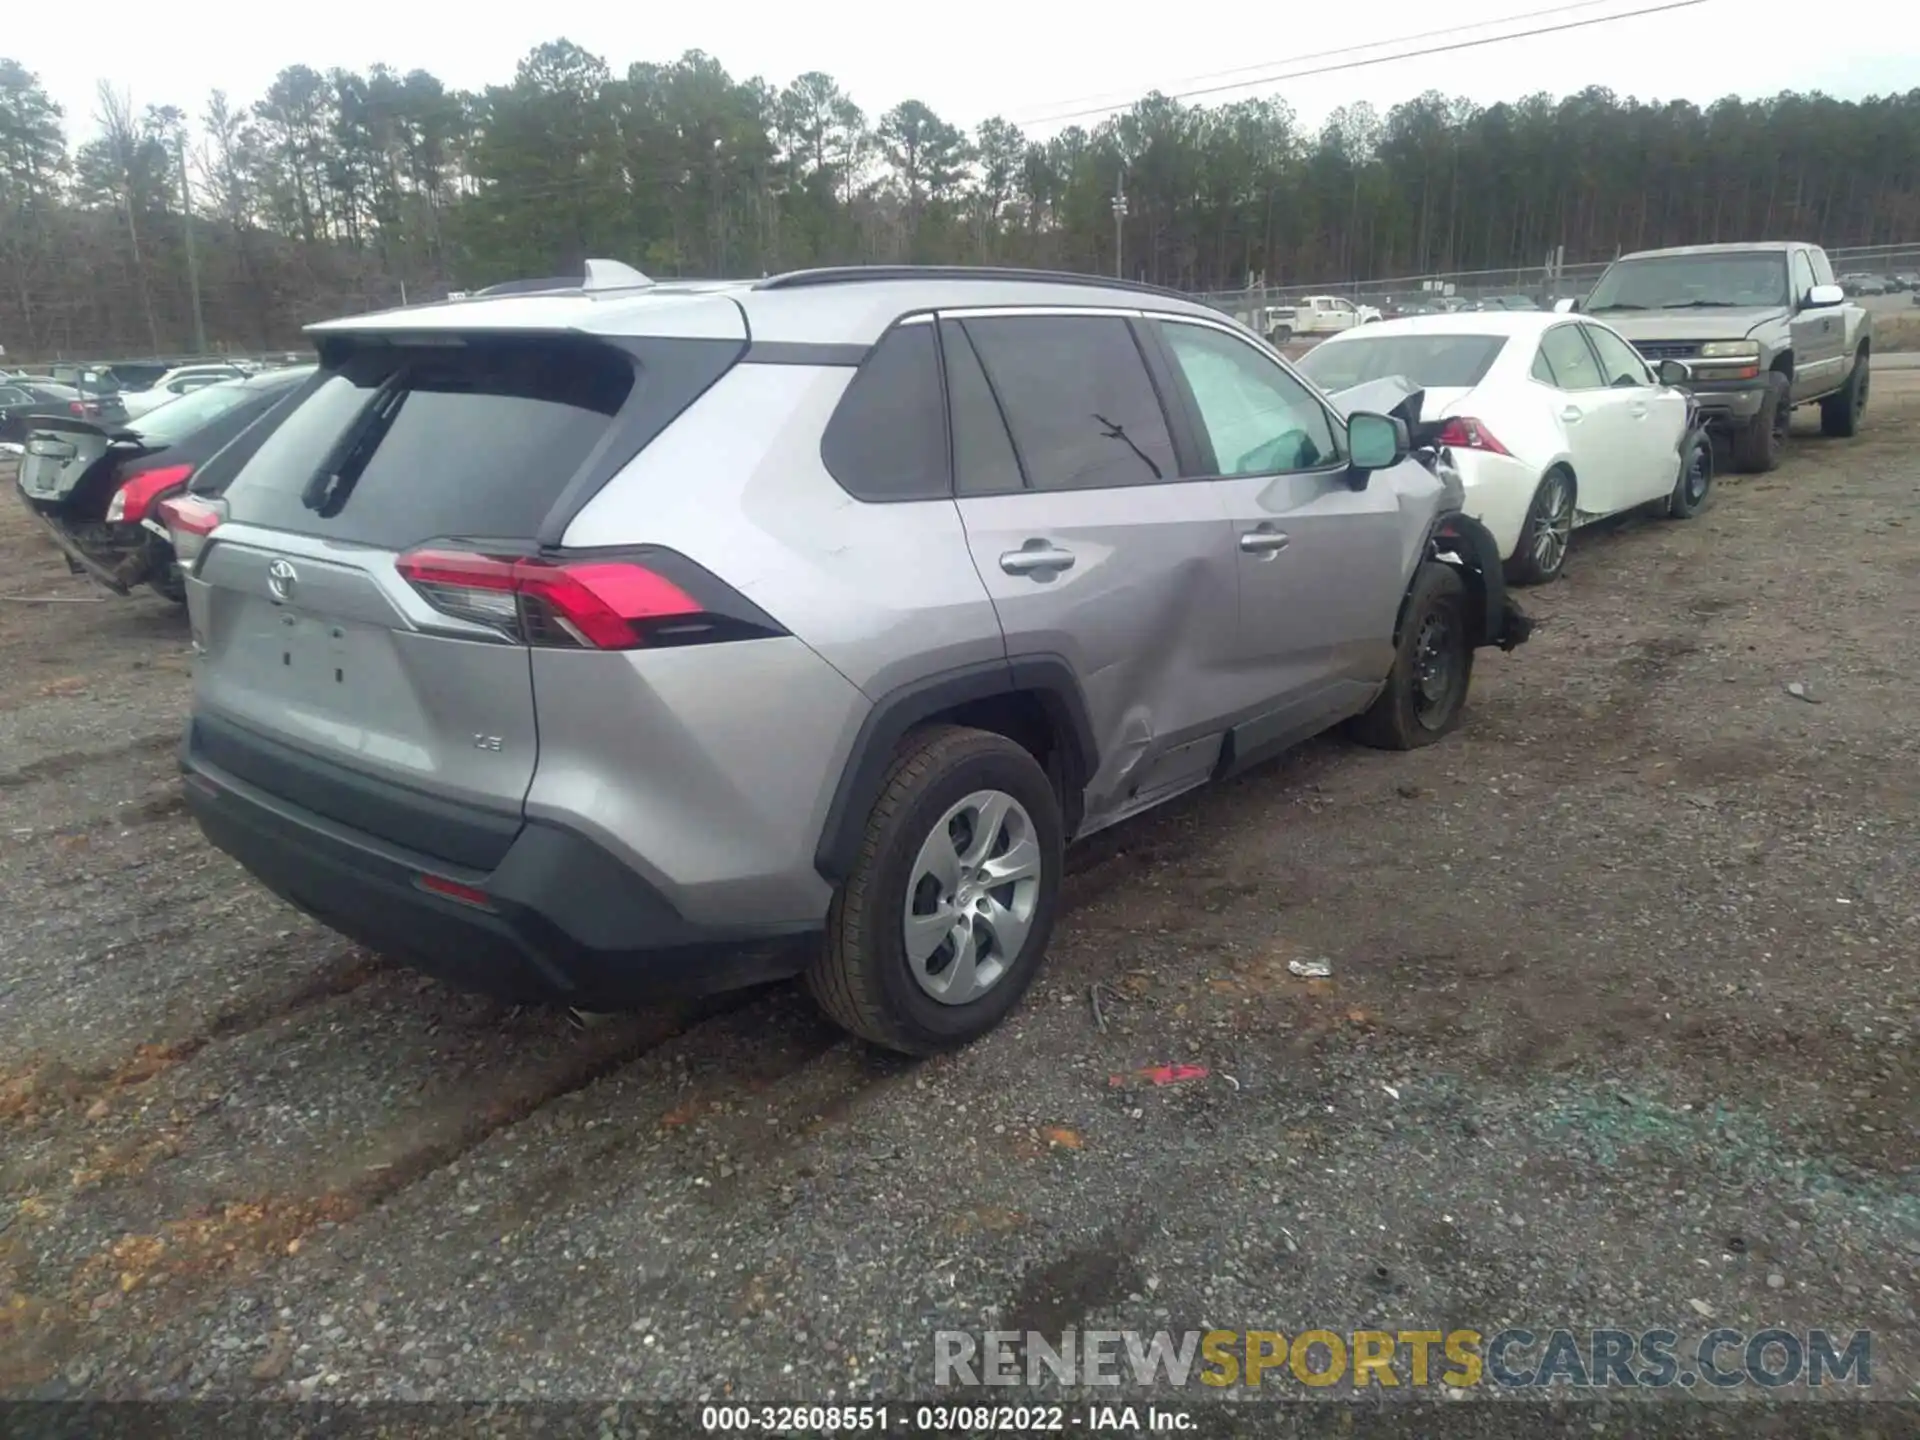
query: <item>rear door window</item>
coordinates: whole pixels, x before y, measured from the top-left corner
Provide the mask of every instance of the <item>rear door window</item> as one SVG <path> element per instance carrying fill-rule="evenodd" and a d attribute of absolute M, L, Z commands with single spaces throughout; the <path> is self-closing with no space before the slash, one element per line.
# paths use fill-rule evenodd
<path fill-rule="evenodd" d="M 635 363 L 609 346 L 563 339 L 481 339 L 445 346 L 369 346 L 337 366 L 267 438 L 227 492 L 234 520 L 396 550 L 435 538 L 531 538 L 572 479 L 605 438 L 635 383 Z"/>
<path fill-rule="evenodd" d="M 1006 426 L 1002 406 L 989 383 L 972 344 L 957 321 L 943 320 L 940 325 L 949 394 L 955 486 L 961 496 L 1009 492 L 1024 489 L 1025 481 Z"/>
<path fill-rule="evenodd" d="M 1576 391 L 1603 388 L 1605 383 L 1593 351 L 1580 334 L 1581 327 L 1573 323 L 1554 327 L 1542 340 L 1542 347 L 1561 390 Z"/>
<path fill-rule="evenodd" d="M 1121 316 L 1043 315 L 971 317 L 961 323 L 1003 408 L 1020 465 L 1031 488 L 1041 490 L 1071 490 L 1147 484 L 1176 478 L 1179 472 L 1165 415 L 1129 324 Z"/>

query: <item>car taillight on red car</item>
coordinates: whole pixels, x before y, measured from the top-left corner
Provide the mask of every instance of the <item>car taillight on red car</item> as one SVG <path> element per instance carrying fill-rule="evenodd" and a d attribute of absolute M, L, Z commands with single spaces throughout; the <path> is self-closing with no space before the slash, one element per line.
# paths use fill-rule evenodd
<path fill-rule="evenodd" d="M 762 637 L 785 633 L 755 607 L 680 557 L 672 557 L 672 568 L 686 572 L 687 585 L 634 558 L 561 560 L 491 556 L 464 551 L 427 549 L 409 553 L 396 560 L 397 571 L 429 605 L 444 615 L 484 626 L 528 646 L 614 650 Z"/>
<path fill-rule="evenodd" d="M 111 500 L 106 515 L 106 520 L 111 523 L 136 523 L 146 518 L 160 497 L 184 485 L 193 475 L 192 465 L 175 465 L 150 470 L 137 475 L 120 487 Z"/>
<path fill-rule="evenodd" d="M 1478 451 L 1505 456 L 1511 453 L 1479 420 L 1466 417 L 1454 417 L 1446 420 L 1435 441 L 1437 446 Z"/>

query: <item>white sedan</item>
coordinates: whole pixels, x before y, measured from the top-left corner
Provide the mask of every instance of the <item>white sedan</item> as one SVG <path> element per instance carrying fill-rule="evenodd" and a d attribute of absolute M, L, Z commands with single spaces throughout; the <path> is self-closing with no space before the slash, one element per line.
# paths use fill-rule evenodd
<path fill-rule="evenodd" d="M 1615 330 L 1589 317 L 1542 312 L 1489 311 L 1386 320 L 1326 339 L 1297 364 L 1325 392 L 1396 376 L 1423 387 L 1422 420 L 1446 420 L 1439 441 L 1450 449 L 1466 489 L 1466 510 L 1492 531 L 1515 583 L 1540 583 L 1560 575 L 1575 527 L 1660 500 L 1675 517 L 1689 517 L 1703 507 L 1713 475 L 1705 446 L 1681 447 L 1687 431 L 1687 395 L 1659 378 Z"/>

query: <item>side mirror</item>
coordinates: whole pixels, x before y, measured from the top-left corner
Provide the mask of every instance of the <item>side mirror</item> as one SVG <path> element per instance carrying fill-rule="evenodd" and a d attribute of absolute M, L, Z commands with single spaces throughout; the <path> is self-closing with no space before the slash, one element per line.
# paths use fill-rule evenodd
<path fill-rule="evenodd" d="M 1389 416 L 1368 412 L 1357 412 L 1349 417 L 1347 424 L 1348 451 L 1351 469 L 1356 479 L 1356 488 L 1363 487 L 1372 472 L 1391 468 L 1407 458 L 1411 450 L 1410 436 L 1405 422 Z"/>
<path fill-rule="evenodd" d="M 1691 368 L 1683 362 L 1671 359 L 1660 361 L 1656 369 L 1657 378 L 1662 385 L 1670 387 L 1682 387 L 1691 379 Z"/>
<path fill-rule="evenodd" d="M 1845 297 L 1844 291 L 1837 285 L 1814 285 L 1807 294 L 1804 305 L 1809 308 L 1823 308 L 1843 304 Z"/>
<path fill-rule="evenodd" d="M 1555 301 L 1553 307 L 1554 313 L 1565 314 L 1577 312 L 1579 303 L 1576 297 L 1565 297 Z"/>

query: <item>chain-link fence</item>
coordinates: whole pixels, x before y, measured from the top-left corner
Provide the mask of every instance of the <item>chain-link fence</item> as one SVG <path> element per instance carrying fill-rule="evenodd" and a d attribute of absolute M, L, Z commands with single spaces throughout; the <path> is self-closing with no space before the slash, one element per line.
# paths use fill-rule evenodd
<path fill-rule="evenodd" d="M 1262 314 L 1266 307 L 1293 305 L 1307 295 L 1333 295 L 1386 311 L 1403 311 L 1414 306 L 1440 306 L 1449 299 L 1470 304 L 1500 297 L 1524 297 L 1544 309 L 1563 297 L 1585 295 L 1609 262 L 1567 263 L 1554 269 L 1545 264 L 1489 270 L 1441 273 L 1346 282 L 1332 282 L 1199 293 L 1194 297 L 1263 331 Z M 1836 249 L 1827 252 L 1837 275 L 1849 278 L 1848 288 L 1872 295 L 1879 287 L 1909 289 L 1913 283 L 1897 284 L 1897 277 L 1920 275 L 1920 243 Z M 1852 277 L 1866 277 L 1863 284 Z"/>

